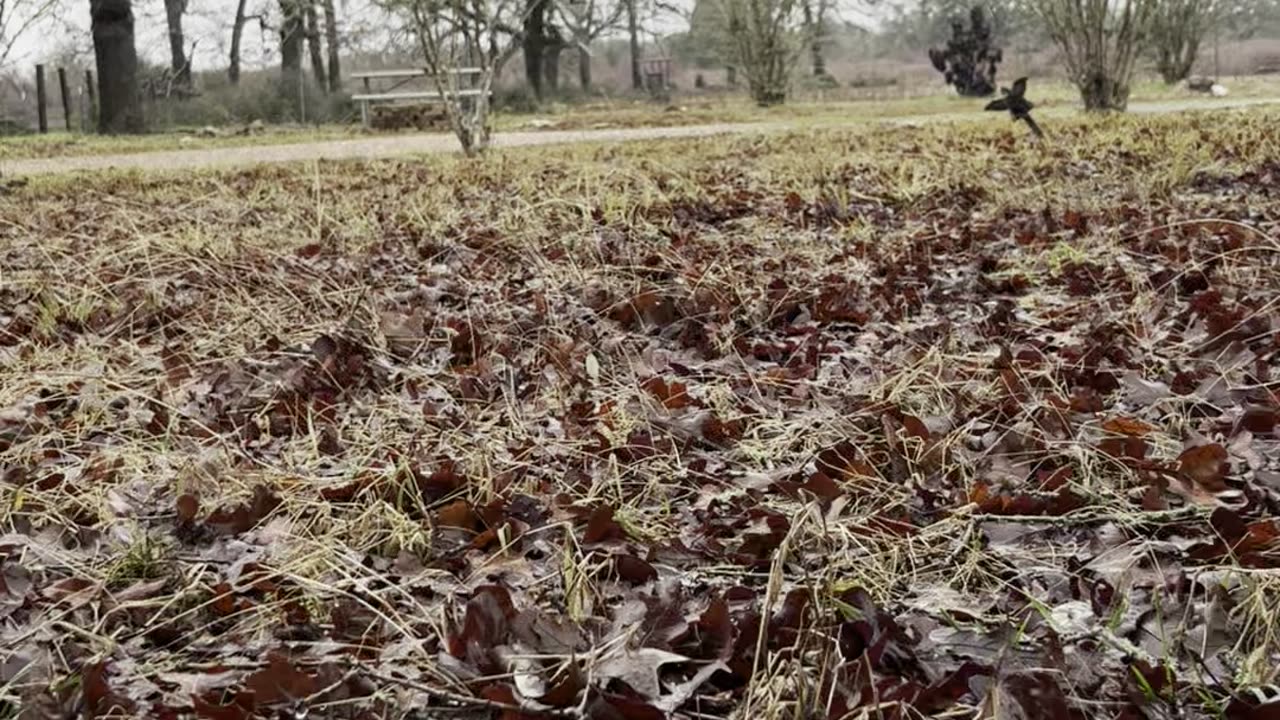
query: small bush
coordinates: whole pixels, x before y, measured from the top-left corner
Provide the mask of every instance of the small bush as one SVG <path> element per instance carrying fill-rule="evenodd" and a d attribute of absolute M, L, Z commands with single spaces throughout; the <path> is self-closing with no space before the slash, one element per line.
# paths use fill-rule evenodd
<path fill-rule="evenodd" d="M 811 89 L 832 89 L 839 88 L 841 83 L 829 73 L 824 73 L 820 75 L 805 74 L 802 78 L 801 84 L 806 88 Z"/>
<path fill-rule="evenodd" d="M 357 113 L 348 93 L 326 94 L 308 77 L 304 86 L 304 115 L 297 113 L 297 91 L 284 88 L 278 74 L 259 73 L 243 77 L 238 85 L 232 85 L 221 75 L 205 75 L 198 80 L 196 94 L 190 97 L 159 98 L 148 102 L 147 117 L 152 129 L 159 130 L 186 127 L 217 126 L 247 123 L 257 119 L 269 123 L 341 123 L 355 120 Z"/>
<path fill-rule="evenodd" d="M 420 131 L 447 131 L 451 130 L 447 114 L 440 105 L 432 105 L 414 104 L 416 105 L 376 106 L 371 109 L 371 127 L 377 130 L 395 130 L 412 129 Z"/>
<path fill-rule="evenodd" d="M 859 76 L 852 79 L 848 82 L 850 88 L 875 88 L 896 86 L 898 82 L 897 78 L 871 75 Z"/>
<path fill-rule="evenodd" d="M 495 109 L 503 112 L 514 113 L 534 113 L 539 111 L 538 101 L 529 88 L 524 86 L 495 87 L 493 103 Z"/>
<path fill-rule="evenodd" d="M 31 135 L 34 131 L 26 124 L 10 118 L 0 118 L 0 137 L 12 136 Z"/>

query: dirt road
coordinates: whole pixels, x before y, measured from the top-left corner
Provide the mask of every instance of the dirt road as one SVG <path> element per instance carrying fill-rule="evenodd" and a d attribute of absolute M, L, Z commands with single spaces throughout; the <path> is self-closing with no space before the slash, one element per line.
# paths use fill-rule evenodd
<path fill-rule="evenodd" d="M 0 162 L 0 174 L 11 177 L 112 169 L 169 170 L 236 167 L 265 163 L 352 159 L 371 159 L 458 151 L 457 141 L 449 134 L 424 134 L 382 138 L 223 148 L 211 150 L 182 150 L 113 155 L 63 157 L 43 159 L 26 159 Z M 512 147 L 585 142 L 617 142 L 651 139 L 704 137 L 709 135 L 756 133 L 818 126 L 811 123 L 803 126 L 781 122 L 773 123 L 693 125 L 689 126 L 567 131 L 523 131 L 498 133 L 494 138 L 497 147 Z M 1211 101 L 1177 101 L 1132 104 L 1129 111 L 1140 113 L 1158 113 L 1205 109 L 1215 110 L 1278 103 L 1280 98 Z M 953 121 L 977 117 L 978 112 L 852 121 L 909 124 Z M 1074 111 L 1069 108 L 1054 108 L 1043 111 L 1042 116 L 1062 116 Z"/>

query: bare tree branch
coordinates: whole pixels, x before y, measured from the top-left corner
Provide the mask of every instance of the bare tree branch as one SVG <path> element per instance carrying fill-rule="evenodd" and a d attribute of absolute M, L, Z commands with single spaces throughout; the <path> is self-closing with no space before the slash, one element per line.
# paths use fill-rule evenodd
<path fill-rule="evenodd" d="M 18 40 L 42 21 L 54 13 L 58 5 L 57 0 L 0 0 L 0 69 L 4 68 Z"/>
<path fill-rule="evenodd" d="M 811 42 L 815 24 L 807 24 L 802 21 L 802 0 L 717 0 L 725 24 L 733 62 L 744 71 L 752 98 L 760 105 L 773 105 L 785 101 L 793 70 L 803 49 Z"/>
<path fill-rule="evenodd" d="M 1087 110 L 1123 110 L 1127 104 L 1129 85 L 1137 59 L 1143 50 L 1156 9 L 1163 0 L 1123 0 L 1117 3 L 1110 0 L 1027 0 L 1032 8 L 1042 19 L 1051 38 L 1062 52 L 1069 75 L 1080 91 Z"/>
<path fill-rule="evenodd" d="M 472 156 L 489 148 L 492 134 L 490 98 L 495 78 L 519 48 L 520 33 L 514 29 L 522 25 L 525 8 L 519 0 L 389 0 L 388 6 L 401 12 L 410 22 L 418 43 L 424 66 L 442 100 L 448 119 L 466 154 Z M 474 68 L 476 80 L 468 87 L 463 88 L 462 75 L 458 70 L 463 67 Z"/>

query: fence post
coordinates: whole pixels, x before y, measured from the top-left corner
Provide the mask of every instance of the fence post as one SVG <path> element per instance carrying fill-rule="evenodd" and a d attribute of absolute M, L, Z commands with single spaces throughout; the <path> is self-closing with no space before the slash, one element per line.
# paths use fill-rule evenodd
<path fill-rule="evenodd" d="M 36 64 L 36 71 L 37 106 L 38 115 L 38 129 L 41 134 L 48 133 L 47 102 L 47 96 L 45 78 L 45 68 L 43 64 Z"/>
<path fill-rule="evenodd" d="M 85 74 L 85 87 L 88 99 L 87 116 L 87 123 L 86 132 L 96 127 L 97 119 L 96 88 L 94 82 L 93 70 L 86 69 Z"/>
<path fill-rule="evenodd" d="M 72 115 L 70 94 L 67 80 L 67 76 L 65 68 L 59 67 L 57 71 L 64 117 L 65 130 L 69 133 L 72 131 Z"/>

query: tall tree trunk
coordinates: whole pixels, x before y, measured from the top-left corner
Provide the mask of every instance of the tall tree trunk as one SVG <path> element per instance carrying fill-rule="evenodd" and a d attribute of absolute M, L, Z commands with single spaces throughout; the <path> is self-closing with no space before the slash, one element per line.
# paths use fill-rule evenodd
<path fill-rule="evenodd" d="M 1130 90 L 1127 83 L 1119 81 L 1103 70 L 1093 70 L 1079 84 L 1086 111 L 1124 111 L 1127 106 L 1127 102 Z"/>
<path fill-rule="evenodd" d="M 237 85 L 240 78 L 240 51 L 243 29 L 246 22 L 246 12 L 247 0 L 238 0 L 236 14 L 231 36 L 229 56 L 228 77 L 230 84 Z"/>
<path fill-rule="evenodd" d="M 329 88 L 330 92 L 339 92 L 342 87 L 339 51 L 339 35 L 334 4 L 333 0 L 323 0 L 323 8 L 325 19 L 326 44 L 328 53 Z"/>
<path fill-rule="evenodd" d="M 538 100 L 543 98 L 543 74 L 542 59 L 546 43 L 545 18 L 548 2 L 544 0 L 530 0 L 531 4 L 524 23 L 524 36 L 522 40 L 522 50 L 524 57 L 526 79 Z"/>
<path fill-rule="evenodd" d="M 317 85 L 323 92 L 327 92 L 328 85 L 320 36 L 320 30 L 314 3 L 308 0 L 305 9 L 306 35 L 312 69 Z"/>
<path fill-rule="evenodd" d="M 182 88 L 191 88 L 191 69 L 188 59 L 185 54 L 185 42 L 182 24 L 183 15 L 186 10 L 186 0 L 165 0 L 165 6 L 171 56 L 171 64 L 175 86 Z"/>
<path fill-rule="evenodd" d="M 806 0 L 803 4 L 803 12 L 806 31 L 809 35 L 811 64 L 812 73 L 814 77 L 822 77 L 826 75 L 825 62 L 822 50 L 823 19 L 822 14 L 822 6 L 820 5 L 816 14 L 813 7 L 813 0 Z"/>
<path fill-rule="evenodd" d="M 545 85 L 552 95 L 557 94 L 559 89 L 559 79 L 560 57 L 565 45 L 559 34 L 554 31 L 548 33 L 548 39 L 542 51 L 542 67 Z"/>
<path fill-rule="evenodd" d="M 583 91 L 590 91 L 592 79 L 591 56 L 587 48 L 580 46 L 578 67 L 580 84 Z"/>
<path fill-rule="evenodd" d="M 632 80 L 634 90 L 642 90 L 644 81 L 642 74 L 641 67 L 638 14 L 636 4 L 638 0 L 627 0 L 628 28 L 630 45 Z"/>
<path fill-rule="evenodd" d="M 1157 57 L 1156 67 L 1165 83 L 1169 85 L 1175 84 L 1188 78 L 1193 67 L 1199 51 L 1199 38 L 1193 38 L 1187 40 L 1181 39 L 1170 41 L 1156 49 Z"/>
<path fill-rule="evenodd" d="M 98 75 L 99 115 L 98 130 L 103 134 L 141 133 L 145 130 L 141 101 L 137 56 L 134 38 L 134 20 L 130 0 L 90 0 L 91 24 L 96 66 Z"/>
<path fill-rule="evenodd" d="M 560 48 L 554 45 L 544 50 L 543 59 L 543 71 L 545 86 L 553 96 L 559 91 L 559 70 Z"/>
<path fill-rule="evenodd" d="M 281 91 L 294 109 L 296 119 L 302 119 L 301 95 L 301 84 L 302 44 L 305 36 L 302 0 L 280 0 L 282 15 L 280 35 L 281 73 Z"/>
<path fill-rule="evenodd" d="M 301 47 L 305 32 L 301 0 L 280 0 L 282 15 L 280 35 L 281 70 L 286 74 L 300 72 L 301 68 Z"/>

